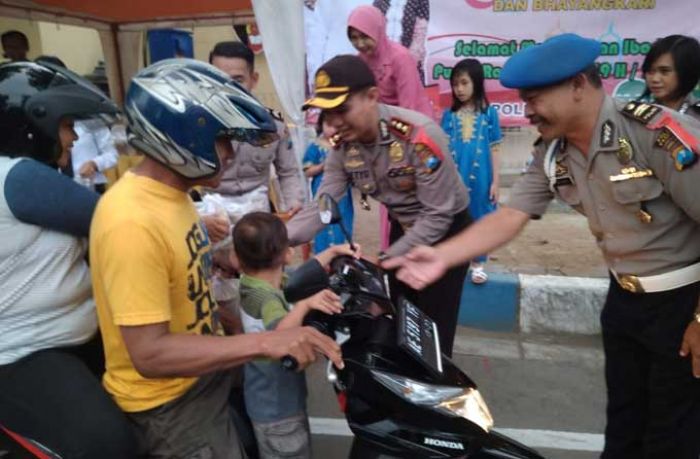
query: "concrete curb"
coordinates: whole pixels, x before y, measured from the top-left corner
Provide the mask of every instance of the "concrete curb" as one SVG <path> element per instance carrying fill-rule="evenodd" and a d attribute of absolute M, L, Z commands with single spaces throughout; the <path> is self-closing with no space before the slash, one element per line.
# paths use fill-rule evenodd
<path fill-rule="evenodd" d="M 559 333 L 593 335 L 600 333 L 599 315 L 605 300 L 609 283 L 609 279 L 540 275 L 520 275 L 497 273 L 489 273 L 489 280 L 486 284 L 478 285 L 472 284 L 469 278 L 465 280 L 459 314 L 459 324 L 491 331 L 535 333 Z"/>

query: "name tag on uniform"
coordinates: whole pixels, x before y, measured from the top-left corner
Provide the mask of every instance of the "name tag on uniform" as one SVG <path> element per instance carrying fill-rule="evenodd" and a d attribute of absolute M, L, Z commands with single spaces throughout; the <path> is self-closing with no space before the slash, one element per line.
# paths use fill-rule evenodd
<path fill-rule="evenodd" d="M 415 177 L 416 171 L 415 167 L 409 165 L 392 168 L 387 171 L 387 175 L 391 187 L 400 191 L 410 191 L 416 189 L 416 184 Z"/>
<path fill-rule="evenodd" d="M 370 176 L 369 170 L 358 170 L 360 171 L 355 171 L 351 172 L 351 176 L 353 180 L 358 181 L 356 180 L 361 180 L 369 178 Z"/>
<path fill-rule="evenodd" d="M 616 175 L 611 175 L 608 179 L 612 182 L 616 182 L 639 178 L 650 177 L 654 175 L 653 170 L 649 169 L 638 170 L 634 167 L 622 169 L 620 174 Z"/>

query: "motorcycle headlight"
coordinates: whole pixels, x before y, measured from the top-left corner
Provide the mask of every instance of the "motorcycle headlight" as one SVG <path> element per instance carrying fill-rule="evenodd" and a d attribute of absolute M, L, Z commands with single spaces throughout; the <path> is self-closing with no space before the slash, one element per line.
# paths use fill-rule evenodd
<path fill-rule="evenodd" d="M 493 419 L 487 406 L 479 391 L 473 388 L 465 388 L 434 385 L 421 382 L 402 376 L 376 370 L 371 370 L 372 375 L 384 386 L 392 392 L 414 404 L 427 407 L 451 416 L 464 418 L 474 423 L 487 432 L 493 427 Z"/>

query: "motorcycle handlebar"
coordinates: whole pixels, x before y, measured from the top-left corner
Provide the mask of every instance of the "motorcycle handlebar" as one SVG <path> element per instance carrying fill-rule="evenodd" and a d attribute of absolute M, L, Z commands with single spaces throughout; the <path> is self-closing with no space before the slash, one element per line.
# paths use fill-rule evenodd
<path fill-rule="evenodd" d="M 299 365 L 297 359 L 290 355 L 285 355 L 281 360 L 281 364 L 283 369 L 287 371 L 295 371 L 298 369 Z"/>

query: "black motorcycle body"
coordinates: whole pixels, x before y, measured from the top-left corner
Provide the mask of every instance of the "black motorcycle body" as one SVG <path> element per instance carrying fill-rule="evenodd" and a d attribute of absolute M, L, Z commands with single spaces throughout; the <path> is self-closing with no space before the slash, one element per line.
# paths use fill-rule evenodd
<path fill-rule="evenodd" d="M 445 356 L 440 353 L 436 327 L 430 319 L 418 312 L 416 307 L 401 298 L 391 298 L 387 276 L 379 267 L 367 261 L 344 256 L 334 259 L 329 275 L 319 267 L 294 272 L 284 293 L 291 302 L 325 288 L 330 288 L 339 295 L 344 306 L 343 313 L 331 316 L 315 311 L 308 315 L 305 322 L 338 341 L 341 345 L 345 367 L 341 370 L 328 365 L 327 377 L 334 386 L 340 406 L 355 437 L 351 457 L 362 458 L 396 457 L 401 458 L 502 458 L 542 459 L 539 453 L 492 430 L 492 420 L 485 403 L 479 394 L 475 383 Z M 416 317 L 410 320 L 405 319 L 412 314 Z"/>

